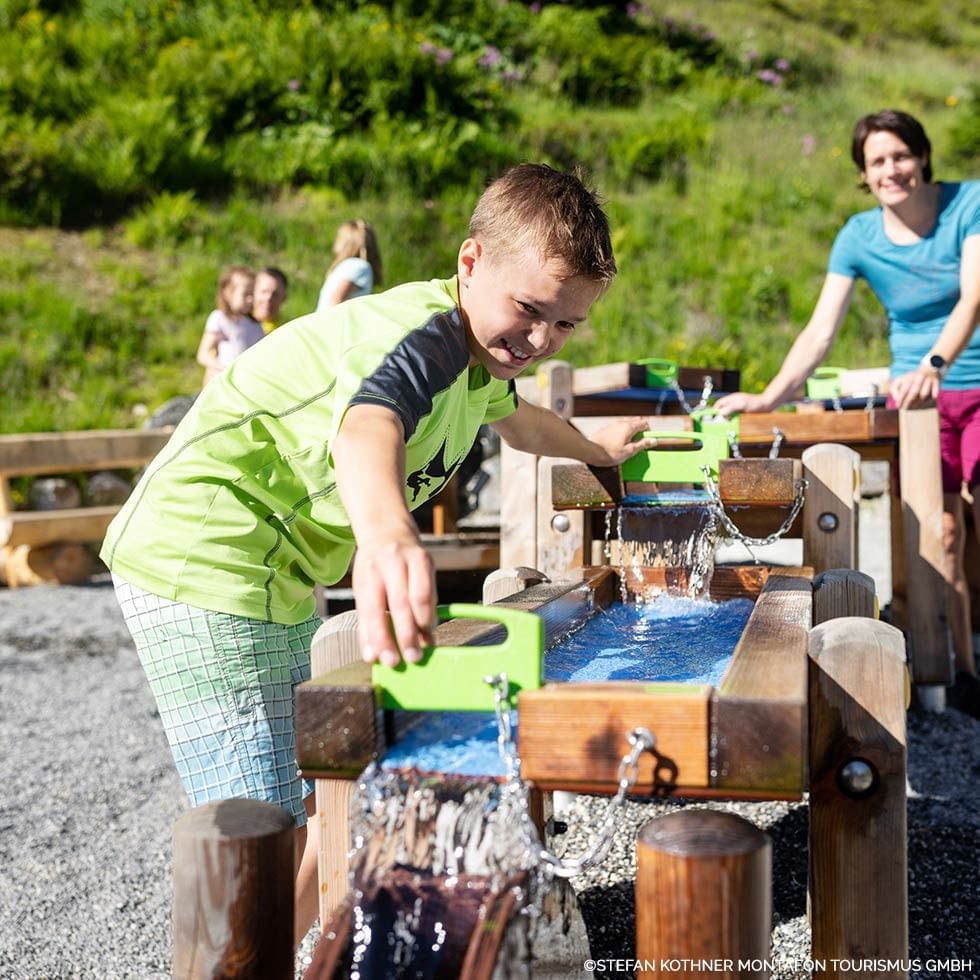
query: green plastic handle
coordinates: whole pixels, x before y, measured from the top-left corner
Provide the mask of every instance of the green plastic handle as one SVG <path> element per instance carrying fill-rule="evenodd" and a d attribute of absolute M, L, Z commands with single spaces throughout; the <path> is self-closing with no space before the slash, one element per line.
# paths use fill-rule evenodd
<path fill-rule="evenodd" d="M 806 381 L 806 394 L 809 399 L 830 399 L 840 396 L 841 390 L 841 375 L 845 369 L 827 366 L 825 367 L 818 367 Z"/>
<path fill-rule="evenodd" d="M 621 467 L 622 478 L 626 482 L 660 482 L 704 484 L 705 480 L 702 466 L 708 466 L 714 479 L 717 479 L 719 460 L 729 456 L 729 448 L 726 436 L 720 432 L 647 431 L 642 434 L 642 438 L 652 437 L 660 439 L 683 440 L 700 443 L 699 447 L 692 449 L 657 448 L 640 453 L 623 463 Z"/>
<path fill-rule="evenodd" d="M 508 702 L 515 708 L 517 693 L 522 689 L 535 690 L 542 686 L 544 642 L 544 625 L 540 617 L 524 610 L 460 603 L 438 606 L 439 621 L 462 618 L 483 620 L 498 623 L 506 628 L 507 634 L 502 643 L 493 646 L 425 647 L 421 661 L 414 664 L 403 662 L 393 668 L 376 663 L 372 669 L 372 683 L 379 691 L 383 708 L 425 711 L 493 711 L 495 707 L 494 690 L 484 679 L 489 675 L 506 673 L 509 684 Z"/>
<path fill-rule="evenodd" d="M 648 387 L 668 387 L 672 381 L 678 377 L 678 365 L 671 360 L 662 358 L 645 358 L 635 362 L 646 367 L 646 382 Z"/>
<path fill-rule="evenodd" d="M 726 444 L 728 440 L 728 434 L 732 433 L 735 441 L 739 441 L 740 433 L 740 419 L 738 415 L 731 416 L 726 418 L 719 415 L 709 408 L 697 412 L 693 412 L 691 416 L 696 432 L 715 433 L 725 438 Z"/>

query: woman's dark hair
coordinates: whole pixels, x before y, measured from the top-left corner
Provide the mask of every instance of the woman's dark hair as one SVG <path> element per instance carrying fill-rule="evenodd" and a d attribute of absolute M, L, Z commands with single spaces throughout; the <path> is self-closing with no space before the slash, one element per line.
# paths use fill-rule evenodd
<path fill-rule="evenodd" d="M 931 155 L 931 144 L 921 123 L 911 115 L 898 110 L 889 109 L 865 116 L 858 120 L 854 128 L 851 147 L 851 156 L 859 171 L 863 173 L 865 169 L 865 161 L 864 146 L 867 139 L 872 133 L 884 131 L 891 133 L 903 141 L 916 157 L 925 159 L 923 170 L 924 179 L 928 182 L 932 180 Z"/>

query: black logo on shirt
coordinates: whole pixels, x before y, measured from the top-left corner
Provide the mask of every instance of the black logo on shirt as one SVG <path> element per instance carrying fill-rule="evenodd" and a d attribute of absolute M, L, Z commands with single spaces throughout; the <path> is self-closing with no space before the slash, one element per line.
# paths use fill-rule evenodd
<path fill-rule="evenodd" d="M 447 445 L 445 439 L 438 451 L 424 467 L 411 473 L 406 481 L 409 488 L 413 491 L 412 498 L 412 503 L 416 502 L 423 488 L 430 489 L 426 497 L 430 498 L 436 495 L 459 467 L 466 454 L 462 454 L 447 467 L 445 460 L 445 456 Z M 436 485 L 433 481 L 439 481 Z"/>

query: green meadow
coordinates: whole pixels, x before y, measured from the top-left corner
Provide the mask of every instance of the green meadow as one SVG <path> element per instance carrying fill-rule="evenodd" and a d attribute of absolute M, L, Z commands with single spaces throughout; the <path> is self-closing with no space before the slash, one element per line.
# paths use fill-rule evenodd
<path fill-rule="evenodd" d="M 849 136 L 857 116 L 888 106 L 921 117 L 932 139 L 938 179 L 980 177 L 980 8 L 966 0 L 757 0 L 694 0 L 617 4 L 410 0 L 385 4 L 235 0 L 0 0 L 0 377 L 0 432 L 130 426 L 171 396 L 196 392 L 202 372 L 193 358 L 223 265 L 278 265 L 291 277 L 287 317 L 313 309 L 338 222 L 358 215 L 372 220 L 379 234 L 387 283 L 450 275 L 469 212 L 487 178 L 521 159 L 586 168 L 608 206 L 621 274 L 563 355 L 577 365 L 652 356 L 742 369 L 745 387 L 757 391 L 774 372 L 816 299 L 834 233 L 850 214 L 869 205 L 850 157 Z M 828 360 L 854 368 L 888 363 L 884 315 L 863 287 Z"/>

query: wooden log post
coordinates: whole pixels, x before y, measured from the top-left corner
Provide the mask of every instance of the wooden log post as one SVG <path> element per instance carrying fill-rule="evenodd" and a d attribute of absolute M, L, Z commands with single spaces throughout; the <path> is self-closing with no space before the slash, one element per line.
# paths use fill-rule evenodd
<path fill-rule="evenodd" d="M 258 800 L 236 799 L 208 803 L 184 813 L 174 824 L 173 980 L 292 980 L 294 973 L 293 940 L 294 900 L 294 818 L 280 807 Z"/>
<path fill-rule="evenodd" d="M 803 518 L 803 564 L 814 568 L 815 574 L 833 568 L 856 568 L 858 560 L 858 513 L 860 478 L 860 455 L 844 445 L 822 443 L 808 448 L 802 454 L 804 477 L 808 481 Z"/>
<path fill-rule="evenodd" d="M 854 616 L 878 619 L 878 605 L 874 581 L 868 574 L 852 569 L 831 569 L 818 574 L 813 580 L 813 626 L 832 619 L 849 616 Z"/>
<path fill-rule="evenodd" d="M 318 843 L 319 915 L 321 927 L 348 892 L 348 854 L 350 847 L 349 807 L 357 782 L 347 779 L 315 779 L 316 814 L 315 820 Z M 328 672 L 360 661 L 357 639 L 357 612 L 350 611 L 332 618 L 322 625 L 314 636 L 311 647 L 311 676 L 315 678 Z"/>
<path fill-rule="evenodd" d="M 899 411 L 900 490 L 902 505 L 902 525 L 904 534 L 907 599 L 907 638 L 913 682 L 920 685 L 948 686 L 953 680 L 952 652 L 949 640 L 943 535 L 943 498 L 941 481 L 938 413 L 934 408 Z"/>
<path fill-rule="evenodd" d="M 846 617 L 827 621 L 810 631 L 809 714 L 810 799 L 810 894 L 813 960 L 877 959 L 896 961 L 908 960 L 908 922 L 906 797 L 905 646 L 901 632 L 891 626 L 868 618 Z M 877 976 L 903 978 L 906 972 L 899 969 L 878 972 Z M 852 976 L 850 972 L 836 972 L 837 977 Z"/>
<path fill-rule="evenodd" d="M 766 834 L 738 815 L 712 810 L 681 810 L 649 821 L 638 833 L 636 888 L 636 955 L 641 964 L 677 960 L 670 970 L 672 976 L 704 977 L 703 960 L 718 963 L 725 968 L 711 971 L 725 977 L 767 977 L 771 926 L 771 842 Z M 660 977 L 660 971 L 639 969 L 637 977 Z"/>

